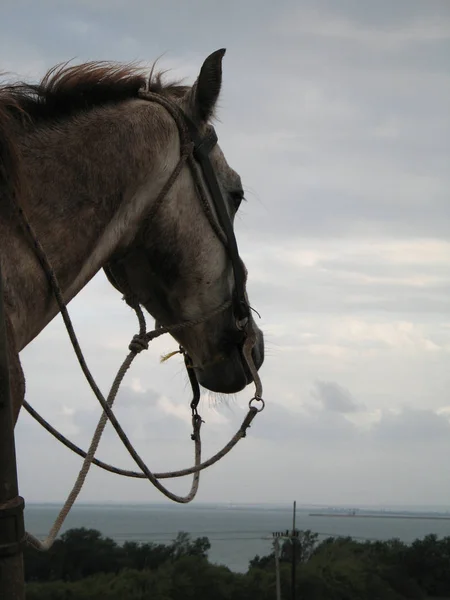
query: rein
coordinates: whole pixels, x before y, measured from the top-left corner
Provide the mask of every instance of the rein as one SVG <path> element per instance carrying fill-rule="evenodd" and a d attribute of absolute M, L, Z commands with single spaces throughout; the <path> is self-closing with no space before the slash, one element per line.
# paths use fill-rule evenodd
<path fill-rule="evenodd" d="M 166 326 L 147 332 L 145 318 L 139 303 L 129 295 L 125 295 L 125 301 L 135 310 L 139 323 L 139 333 L 134 336 L 129 346 L 129 353 L 120 367 L 106 400 L 98 387 L 87 365 L 73 326 L 54 271 L 45 252 L 25 214 L 14 197 L 14 204 L 22 224 L 33 244 L 36 255 L 48 279 L 59 308 L 71 342 L 81 368 L 103 411 L 87 452 L 72 443 L 48 423 L 25 400 L 23 406 L 43 427 L 69 448 L 84 458 L 83 464 L 76 481 L 46 540 L 41 541 L 27 532 L 26 542 L 40 551 L 51 547 L 65 519 L 82 488 L 92 463 L 108 471 L 129 477 L 146 478 L 169 499 L 181 503 L 188 503 L 194 498 L 198 490 L 200 471 L 214 464 L 229 452 L 246 433 L 256 415 L 263 410 L 265 405 L 262 395 L 262 384 L 252 358 L 252 352 L 256 339 L 249 316 L 250 312 L 245 290 L 245 271 L 240 258 L 234 233 L 221 191 L 209 158 L 209 153 L 217 142 L 217 137 L 213 129 L 211 135 L 202 139 L 195 125 L 177 106 L 162 96 L 142 90 L 139 97 L 163 105 L 176 122 L 180 137 L 180 158 L 175 168 L 162 188 L 148 214 L 149 219 L 155 215 L 186 162 L 190 168 L 203 209 L 213 229 L 226 248 L 232 263 L 235 281 L 235 292 L 232 300 L 226 302 L 210 313 L 197 319 Z M 246 333 L 242 352 L 255 384 L 255 393 L 249 404 L 249 409 L 238 431 L 228 443 L 210 459 L 201 463 L 201 445 L 200 430 L 203 422 L 197 408 L 200 397 L 200 390 L 190 358 L 181 346 L 179 352 L 183 355 L 194 398 L 191 402 L 193 432 L 191 437 L 195 445 L 195 466 L 177 471 L 153 474 L 132 445 L 113 412 L 112 407 L 122 382 L 135 357 L 143 350 L 147 349 L 151 341 L 166 333 L 172 333 L 207 321 L 230 307 L 234 310 L 237 327 Z M 140 471 L 133 471 L 120 469 L 96 459 L 95 454 L 108 419 Z M 193 478 L 190 492 L 185 496 L 179 496 L 171 492 L 160 483 L 159 479 L 182 477 L 192 474 Z M 215 219 L 208 200 L 208 195 L 197 167 L 197 161 L 201 168 L 219 222 Z"/>

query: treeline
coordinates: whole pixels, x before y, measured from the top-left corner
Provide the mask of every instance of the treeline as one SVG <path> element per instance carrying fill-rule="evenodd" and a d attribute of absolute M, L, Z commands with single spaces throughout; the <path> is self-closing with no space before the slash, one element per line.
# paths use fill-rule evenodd
<path fill-rule="evenodd" d="M 169 545 L 148 543 L 142 544 L 131 542 L 120 545 L 94 530 L 74 529 L 64 533 L 47 554 L 27 550 L 25 556 L 25 569 L 27 584 L 27 600 L 208 600 L 275 600 L 275 562 L 274 553 L 252 559 L 246 574 L 234 573 L 226 567 L 212 564 L 208 561 L 209 540 L 204 537 L 193 540 L 185 533 L 180 533 L 174 542 Z M 382 542 L 360 542 L 347 538 L 329 538 L 319 543 L 317 534 L 305 530 L 299 533 L 296 545 L 297 576 L 296 580 L 297 596 L 303 600 L 420 600 L 432 597 L 450 598 L 450 537 L 439 539 L 433 534 L 407 545 L 397 540 Z M 280 574 L 283 600 L 290 598 L 292 545 L 289 541 L 281 547 Z"/>
<path fill-rule="evenodd" d="M 182 557 L 188 556 L 206 559 L 210 544 L 207 537 L 196 538 L 193 542 L 188 534 L 181 532 L 171 545 L 147 543 L 126 542 L 122 545 L 117 544 L 113 539 L 103 536 L 98 530 L 80 528 L 69 530 L 60 536 L 48 552 L 39 552 L 31 548 L 27 548 L 24 555 L 25 577 L 26 582 L 46 582 L 55 580 L 76 581 L 101 573 L 117 574 L 125 569 L 146 570 L 155 570 L 167 562 L 173 562 Z"/>

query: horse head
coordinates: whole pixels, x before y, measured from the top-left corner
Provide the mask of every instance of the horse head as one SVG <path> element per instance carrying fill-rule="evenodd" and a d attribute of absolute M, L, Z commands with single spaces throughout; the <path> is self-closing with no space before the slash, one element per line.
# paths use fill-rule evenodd
<path fill-rule="evenodd" d="M 222 60 L 225 50 L 219 50 L 206 59 L 193 87 L 179 88 L 176 95 L 165 94 L 166 109 L 160 113 L 167 130 L 166 141 L 178 155 L 184 150 L 178 126 L 174 126 L 174 116 L 180 118 L 194 150 L 191 165 L 186 161 L 162 198 L 157 211 L 151 210 L 141 223 L 136 236 L 114 252 L 105 268 L 109 280 L 126 298 L 143 305 L 161 326 L 171 326 L 181 323 L 189 325 L 174 331 L 173 336 L 189 355 L 199 383 L 209 390 L 222 393 L 236 393 L 252 382 L 252 376 L 243 355 L 243 345 L 248 334 L 253 338 L 252 359 L 258 370 L 264 359 L 263 334 L 254 321 L 245 287 L 247 272 L 238 252 L 233 227 L 235 216 L 244 197 L 243 185 L 238 174 L 228 163 L 217 141 L 211 122 L 222 85 Z M 172 174 L 166 166 L 168 179 Z"/>

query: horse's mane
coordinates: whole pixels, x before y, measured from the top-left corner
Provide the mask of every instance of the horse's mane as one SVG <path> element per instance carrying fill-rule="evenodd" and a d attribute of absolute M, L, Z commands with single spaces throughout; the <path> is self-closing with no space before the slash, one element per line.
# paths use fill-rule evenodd
<path fill-rule="evenodd" d="M 19 82 L 8 85 L 0 85 L 0 189 L 6 185 L 10 191 L 18 191 L 19 180 L 18 171 L 18 153 L 14 138 L 17 125 L 37 125 L 61 120 L 78 113 L 87 111 L 95 107 L 118 103 L 138 96 L 139 90 L 144 89 L 152 92 L 180 97 L 186 92 L 187 88 L 178 82 L 163 82 L 164 71 L 155 71 L 155 65 L 151 68 L 150 73 L 146 75 L 143 69 L 135 65 L 106 62 L 89 62 L 78 65 L 69 65 L 65 63 L 56 66 L 49 70 L 38 84 L 30 84 Z"/>

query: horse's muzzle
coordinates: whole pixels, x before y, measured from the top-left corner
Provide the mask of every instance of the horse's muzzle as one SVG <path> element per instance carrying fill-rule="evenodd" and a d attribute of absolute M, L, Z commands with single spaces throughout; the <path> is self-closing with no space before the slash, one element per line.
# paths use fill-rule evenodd
<path fill-rule="evenodd" d="M 249 384 L 253 382 L 253 378 L 242 353 L 242 343 L 238 346 L 235 346 L 218 360 L 203 367 L 195 367 L 195 372 L 199 383 L 203 387 L 213 392 L 225 394 L 233 394 L 242 390 Z M 256 333 L 256 341 L 252 351 L 252 356 L 255 367 L 258 371 L 264 360 L 264 341 L 262 332 L 254 325 Z"/>

